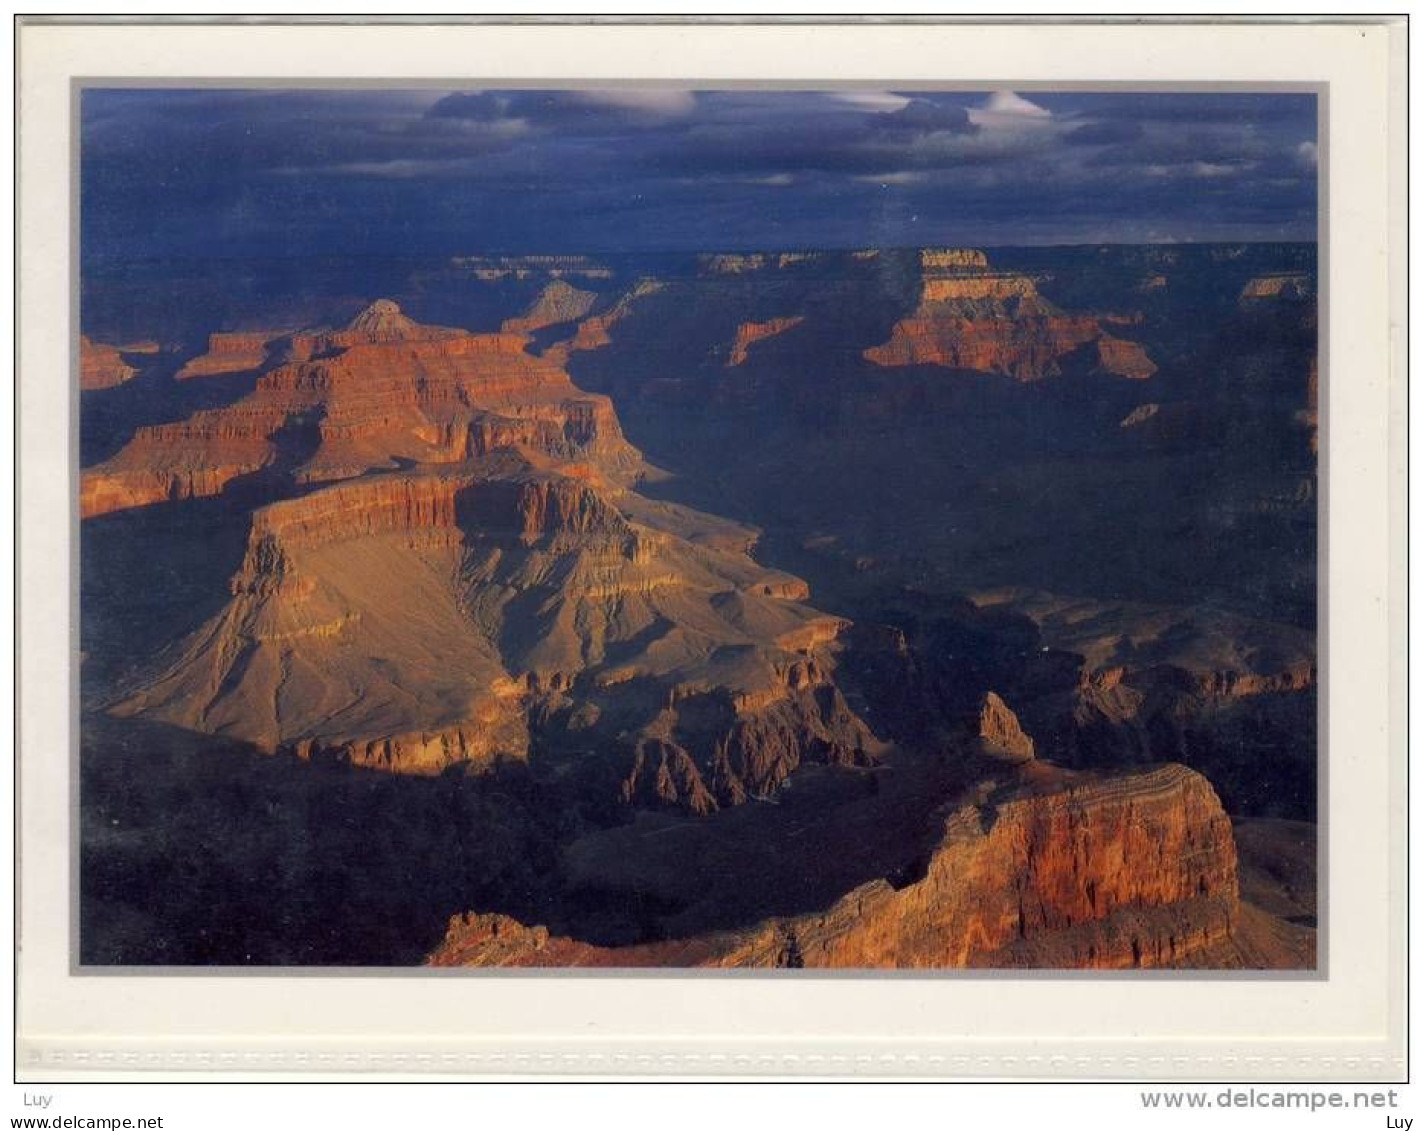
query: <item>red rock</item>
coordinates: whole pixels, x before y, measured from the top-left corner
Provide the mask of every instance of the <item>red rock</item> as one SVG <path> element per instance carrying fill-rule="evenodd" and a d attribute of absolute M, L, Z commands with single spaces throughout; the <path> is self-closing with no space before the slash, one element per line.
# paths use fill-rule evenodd
<path fill-rule="evenodd" d="M 1099 372 L 1136 378 L 1149 377 L 1156 369 L 1139 345 L 1108 336 L 1097 316 L 1064 314 L 1041 296 L 1030 276 L 990 270 L 985 254 L 970 248 L 921 251 L 922 287 L 919 308 L 894 326 L 889 341 L 864 351 L 865 359 L 885 367 L 925 365 L 999 373 L 1024 381 L 1035 381 L 1061 372 L 1060 358 L 1093 343 Z"/>
<path fill-rule="evenodd" d="M 269 347 L 279 339 L 282 335 L 266 331 L 215 333 L 209 336 L 207 352 L 188 361 L 175 375 L 179 380 L 258 369 L 266 362 Z"/>
<path fill-rule="evenodd" d="M 565 365 L 571 353 L 601 349 L 611 344 L 610 329 L 629 315 L 638 300 L 662 289 L 662 285 L 653 279 L 643 279 L 605 313 L 587 318 L 580 322 L 572 339 L 551 345 L 541 356 L 555 365 Z"/>
<path fill-rule="evenodd" d="M 947 248 L 937 249 L 927 248 L 920 251 L 920 265 L 927 270 L 951 268 L 968 268 L 985 269 L 989 266 L 987 256 L 982 250 L 967 248 Z"/>
<path fill-rule="evenodd" d="M 804 316 L 773 318 L 763 322 L 742 323 L 738 328 L 728 366 L 733 367 L 741 365 L 747 360 L 749 347 L 755 343 L 780 334 L 804 322 Z"/>
<path fill-rule="evenodd" d="M 866 359 L 886 367 L 926 365 L 1001 373 L 1023 381 L 1035 381 L 1059 372 L 1058 359 L 1093 339 L 1101 332 L 1095 320 L 1087 317 L 963 318 L 944 315 L 922 307 L 919 314 L 896 323 L 889 343 L 864 351 Z"/>
<path fill-rule="evenodd" d="M 1022 729 L 1017 716 L 997 694 L 990 691 L 984 697 L 979 711 L 977 736 L 980 751 L 991 758 L 1008 762 L 1019 762 L 1031 760 L 1034 756 L 1034 741 Z"/>
<path fill-rule="evenodd" d="M 305 434 L 308 447 L 291 471 L 301 481 L 326 481 L 348 478 L 401 461 L 448 464 L 510 446 L 561 459 L 586 458 L 607 474 L 627 477 L 642 467 L 638 455 L 623 438 L 608 398 L 580 392 L 558 366 L 527 354 L 522 335 L 479 335 L 411 322 L 393 303 L 376 303 L 341 331 L 318 331 L 292 335 L 287 346 L 294 359 L 264 374 L 251 394 L 227 408 L 199 412 L 183 422 L 140 429 L 126 447 L 108 461 L 82 472 L 81 514 L 86 517 L 156 502 L 220 493 L 232 479 L 281 464 L 286 437 Z"/>
<path fill-rule="evenodd" d="M 1314 296 L 1314 278 L 1306 272 L 1278 272 L 1251 278 L 1242 290 L 1239 301 L 1243 305 L 1264 301 L 1284 299 L 1304 299 Z"/>
<path fill-rule="evenodd" d="M 94 390 L 111 388 L 131 380 L 138 373 L 137 369 L 123 361 L 120 350 L 114 346 L 95 342 L 81 334 L 80 343 L 80 366 L 79 381 L 81 390 Z"/>
<path fill-rule="evenodd" d="M 1138 343 L 1115 338 L 1104 335 L 1096 340 L 1095 346 L 1098 353 L 1098 371 L 1137 380 L 1149 378 L 1157 372 L 1157 366 L 1150 360 L 1144 348 Z"/>
<path fill-rule="evenodd" d="M 878 880 L 856 888 L 822 912 L 767 920 L 756 927 L 625 947 L 599 947 L 528 928 L 507 917 L 472 914 L 452 917 L 444 940 L 426 961 L 433 966 L 697 966 L 855 968 L 916 967 L 1115 968 L 1193 966 L 1310 966 L 1314 960 L 1310 932 L 1274 920 L 1240 904 L 1232 827 L 1206 779 L 1182 766 L 1170 766 L 1107 779 L 1077 778 L 1041 767 L 993 805 L 964 804 L 946 813 L 922 878 L 899 887 Z"/>
<path fill-rule="evenodd" d="M 252 394 L 231 406 L 141 431 L 117 457 L 84 474 L 84 514 L 216 492 L 240 475 L 288 464 L 296 482 L 333 481 L 331 486 L 262 506 L 253 513 L 246 559 L 230 584 L 232 600 L 152 671 L 133 679 L 115 711 L 239 738 L 262 748 L 404 774 L 431 774 L 525 756 L 532 714 L 554 710 L 577 681 L 625 721 L 625 731 L 602 739 L 609 760 L 629 756 L 621 790 L 624 801 L 701 812 L 769 793 L 803 761 L 865 762 L 878 745 L 834 687 L 827 653 L 843 622 L 799 605 L 809 592 L 801 579 L 762 568 L 747 556 L 756 532 L 670 505 L 642 501 L 627 488 L 643 465 L 623 439 L 608 398 L 582 394 L 559 368 L 526 352 L 522 335 L 475 335 L 412 323 L 388 303 L 373 308 L 346 329 L 294 335 L 286 347 L 294 359 L 261 375 Z M 697 735 L 695 758 L 672 733 Z M 384 474 L 396 458 L 414 462 L 409 471 Z M 694 707 L 708 700 L 719 706 L 705 718 Z"/>

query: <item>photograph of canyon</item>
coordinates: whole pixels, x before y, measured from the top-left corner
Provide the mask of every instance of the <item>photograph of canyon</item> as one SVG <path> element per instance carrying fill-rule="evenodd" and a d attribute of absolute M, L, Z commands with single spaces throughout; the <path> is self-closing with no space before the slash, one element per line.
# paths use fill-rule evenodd
<path fill-rule="evenodd" d="M 79 620 L 76 874 L 78 968 L 607 968 L 979 971 L 1316 971 L 1320 756 L 1317 727 L 1319 130 L 1315 94 L 1037 90 L 458 89 L 93 86 L 80 90 L 75 357 Z"/>

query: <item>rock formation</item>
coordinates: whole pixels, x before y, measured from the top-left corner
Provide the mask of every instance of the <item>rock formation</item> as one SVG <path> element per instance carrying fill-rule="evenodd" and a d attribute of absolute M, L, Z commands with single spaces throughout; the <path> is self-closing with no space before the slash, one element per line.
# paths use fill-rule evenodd
<path fill-rule="evenodd" d="M 556 343 L 544 351 L 542 356 L 556 365 L 566 365 L 570 355 L 577 352 L 601 349 L 610 343 L 609 331 L 629 315 L 637 301 L 662 289 L 662 284 L 653 279 L 641 279 L 633 288 L 604 313 L 588 317 L 579 322 L 573 338 Z"/>
<path fill-rule="evenodd" d="M 1274 923 L 1262 931 L 1260 914 L 1240 903 L 1231 824 L 1206 780 L 1181 766 L 1170 766 L 1106 780 L 1037 773 L 995 795 L 953 807 L 942 816 L 922 875 L 908 883 L 870 882 L 844 896 L 823 912 L 769 920 L 753 928 L 622 947 L 596 947 L 490 914 L 457 915 L 428 961 L 435 966 L 692 966 L 877 968 L 902 967 L 1128 968 L 1166 966 L 1249 966 L 1296 961 L 1309 950 L 1308 932 Z"/>
<path fill-rule="evenodd" d="M 533 304 L 518 318 L 505 320 L 502 327 L 503 333 L 518 334 L 528 334 L 546 327 L 579 320 L 589 313 L 597 299 L 596 293 L 577 289 L 561 279 L 556 279 L 545 287 Z"/>
<path fill-rule="evenodd" d="M 982 702 L 977 722 L 977 739 L 980 752 L 991 758 L 1009 762 L 1019 762 L 1031 760 L 1034 756 L 1034 744 L 1032 738 L 1023 731 L 1016 715 L 995 692 L 988 692 Z"/>
<path fill-rule="evenodd" d="M 1119 427 L 1126 429 L 1140 426 L 1151 420 L 1160 413 L 1162 407 L 1159 403 L 1149 402 L 1136 407 L 1120 421 Z"/>
<path fill-rule="evenodd" d="M 94 342 L 88 336 L 80 335 L 80 364 L 79 381 L 81 390 L 94 390 L 111 388 L 123 384 L 136 376 L 138 370 L 125 362 L 119 349 L 115 346 Z"/>
<path fill-rule="evenodd" d="M 456 256 L 450 261 L 454 267 L 482 281 L 493 282 L 511 278 L 520 280 L 542 276 L 558 279 L 572 277 L 587 279 L 609 279 L 614 274 L 610 268 L 586 256 L 570 255 L 550 255 L 546 256 Z"/>
<path fill-rule="evenodd" d="M 747 359 L 749 348 L 755 343 L 780 334 L 804 322 L 804 316 L 789 317 L 772 319 L 762 322 L 743 323 L 738 327 L 728 366 L 733 367 L 744 364 Z"/>
<path fill-rule="evenodd" d="M 698 257 L 699 267 L 704 274 L 715 275 L 733 275 L 762 270 L 776 258 L 761 254 L 706 254 Z"/>
<path fill-rule="evenodd" d="M 234 481 L 260 472 L 286 475 L 300 483 L 337 480 L 410 462 L 453 463 L 512 443 L 555 459 L 591 459 L 605 475 L 631 475 L 641 465 L 621 433 L 607 398 L 580 392 L 559 367 L 528 355 L 522 335 L 480 334 L 414 324 L 392 303 L 376 303 L 343 330 L 304 331 L 282 340 L 286 363 L 264 373 L 251 394 L 229 407 L 199 412 L 185 421 L 140 428 L 127 446 L 108 461 L 83 471 L 80 512 L 86 517 L 155 502 L 218 494 Z"/>
<path fill-rule="evenodd" d="M 925 365 L 999 373 L 1024 381 L 1036 381 L 1061 372 L 1061 359 L 1090 344 L 1095 353 L 1093 369 L 1101 373 L 1138 379 L 1151 376 L 1156 368 L 1140 345 L 1109 336 L 1096 316 L 1065 314 L 1041 296 L 1031 276 L 991 270 L 985 253 L 967 248 L 920 252 L 922 287 L 919 307 L 895 324 L 888 342 L 863 351 L 865 359 L 885 367 Z"/>
<path fill-rule="evenodd" d="M 1143 346 L 1139 343 L 1103 335 L 1095 340 L 1094 347 L 1097 353 L 1096 371 L 1104 374 L 1139 380 L 1148 378 L 1157 372 L 1157 367 L 1148 356 Z"/>
<path fill-rule="evenodd" d="M 951 248 L 929 249 L 921 249 L 919 257 L 922 267 L 927 270 L 961 268 L 966 268 L 986 270 L 989 266 L 986 254 L 982 250 L 966 248 Z"/>
<path fill-rule="evenodd" d="M 1306 272 L 1281 272 L 1254 277 L 1247 282 L 1240 295 L 1240 302 L 1242 306 L 1263 301 L 1280 300 L 1304 300 L 1314 297 L 1315 289 L 1313 277 Z"/>
<path fill-rule="evenodd" d="M 299 307 L 236 297 L 203 351 L 177 372 L 84 339 L 85 385 L 142 377 L 121 394 L 84 396 L 84 695 L 87 778 L 85 849 L 106 901 L 172 927 L 148 949 L 125 950 L 149 923 L 114 918 L 108 952 L 153 961 L 412 961 L 425 954 L 437 965 L 867 967 L 1309 967 L 1314 960 L 1309 836 L 1315 812 L 1314 474 L 1318 392 L 1308 248 L 1095 248 L 891 249 L 722 255 L 465 257 L 386 284 L 445 322 L 502 327 L 492 334 L 420 323 L 386 299 L 335 325 L 265 330 L 346 310 L 353 284 L 319 278 Z M 89 306 L 94 339 L 206 334 L 216 315 L 150 328 L 113 302 Z M 203 905 L 234 876 L 258 877 L 248 895 Z M 133 904 L 127 877 L 151 874 L 162 894 Z M 265 810 L 282 814 L 282 835 L 249 836 Z M 133 769 L 152 749 L 171 753 L 145 779 Z M 1248 822 L 1247 845 L 1237 862 L 1230 819 Z M 681 503 L 763 522 L 762 530 Z M 130 818 L 152 834 L 140 854 Z"/>
<path fill-rule="evenodd" d="M 240 738 L 261 748 L 403 773 L 428 774 L 525 758 L 533 728 L 552 746 L 575 747 L 595 740 L 610 753 L 609 789 L 625 802 L 706 811 L 770 793 L 802 762 L 859 764 L 872 760 L 878 745 L 835 688 L 833 649 L 842 622 L 801 604 L 809 592 L 799 579 L 757 566 L 746 553 L 756 533 L 684 508 L 644 501 L 628 488 L 644 466 L 622 436 L 608 400 L 580 393 L 561 370 L 524 352 L 520 336 L 466 334 L 412 323 L 392 302 L 375 303 L 343 330 L 295 334 L 284 346 L 292 360 L 265 374 L 250 397 L 179 423 L 145 429 L 114 459 L 85 475 L 85 514 L 219 492 L 242 475 L 283 473 L 292 487 L 338 481 L 260 506 L 252 515 L 247 552 L 224 609 L 128 684 L 113 703 L 114 712 Z"/>
<path fill-rule="evenodd" d="M 252 332 L 222 332 L 209 335 L 207 352 L 191 359 L 175 374 L 178 379 L 198 378 L 259 369 L 266 362 L 270 345 L 281 337 L 264 331 Z"/>

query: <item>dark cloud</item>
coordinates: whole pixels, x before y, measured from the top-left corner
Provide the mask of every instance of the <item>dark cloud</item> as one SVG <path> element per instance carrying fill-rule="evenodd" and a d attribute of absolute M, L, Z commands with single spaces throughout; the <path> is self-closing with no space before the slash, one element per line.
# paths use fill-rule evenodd
<path fill-rule="evenodd" d="M 496 121 L 507 116 L 509 99 L 494 92 L 481 91 L 477 92 L 461 92 L 448 95 L 436 102 L 427 112 L 427 116 L 433 118 L 450 118 L 488 122 Z"/>
<path fill-rule="evenodd" d="M 898 110 L 876 115 L 876 125 L 883 129 L 894 131 L 908 130 L 920 132 L 945 132 L 957 134 L 977 133 L 980 127 L 970 120 L 967 108 L 959 105 L 947 105 L 920 99 L 914 99 Z"/>
<path fill-rule="evenodd" d="M 535 128 L 606 134 L 630 130 L 668 127 L 691 113 L 696 107 L 696 96 L 688 91 L 651 89 L 647 90 L 537 91 L 498 91 L 458 92 L 443 97 L 428 109 L 426 117 L 490 123 L 513 120 Z"/>
<path fill-rule="evenodd" d="M 1119 230 L 1122 238 L 1311 238 L 1317 204 L 1315 99 L 1300 95 L 971 93 L 929 94 L 715 91 L 639 88 L 596 91 L 87 90 L 82 99 L 81 225 L 84 256 L 456 253 L 488 249 L 550 251 L 951 242 L 1075 242 Z"/>

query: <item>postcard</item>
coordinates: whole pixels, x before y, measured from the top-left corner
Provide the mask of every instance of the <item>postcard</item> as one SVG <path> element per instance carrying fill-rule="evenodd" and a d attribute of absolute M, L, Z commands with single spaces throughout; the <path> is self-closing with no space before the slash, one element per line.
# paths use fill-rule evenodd
<path fill-rule="evenodd" d="M 71 748 L 45 752 L 71 821 L 46 844 L 70 891 L 43 890 L 69 946 L 47 961 L 80 990 L 183 994 L 185 985 L 320 987 L 353 976 L 384 995 L 496 994 L 506 1005 L 637 985 L 644 994 L 878 993 L 889 1017 L 904 994 L 1087 993 L 1340 995 L 1349 900 L 1331 863 L 1349 842 L 1380 869 L 1367 923 L 1398 914 L 1386 891 L 1399 828 L 1378 821 L 1372 846 L 1348 822 L 1386 811 L 1396 730 L 1344 751 L 1331 724 L 1368 715 L 1337 660 L 1371 657 L 1388 719 L 1388 613 L 1367 642 L 1330 621 L 1378 590 L 1378 573 L 1349 589 L 1334 558 L 1360 492 L 1389 468 L 1338 460 L 1351 417 L 1386 435 L 1388 373 L 1341 362 L 1341 327 L 1368 282 L 1389 302 L 1388 277 L 1354 272 L 1335 221 L 1347 80 L 1325 69 L 1145 80 L 893 70 L 833 78 L 751 71 L 585 74 L 529 81 L 526 52 L 579 29 L 463 27 L 474 63 L 361 73 L 180 71 L 125 74 L 87 70 L 83 50 L 43 55 L 44 35 L 95 48 L 120 28 L 31 28 L 69 138 L 69 318 L 55 318 L 44 363 L 71 411 L 68 452 L 22 427 L 21 444 L 69 465 L 72 657 Z M 784 25 L 675 31 L 760 45 L 815 29 Z M 411 35 L 431 28 L 294 28 L 283 37 Z M 499 36 L 514 53 L 504 74 L 477 65 Z M 1388 1076 L 1395 1062 L 1377 1054 L 1343 1073 Z M 581 33 L 658 37 L 669 29 L 607 27 Z M 1328 28 L 1299 28 L 1336 64 Z M 214 28 L 169 30 L 216 50 Z M 1352 248 L 1390 238 L 1381 215 Z"/>

